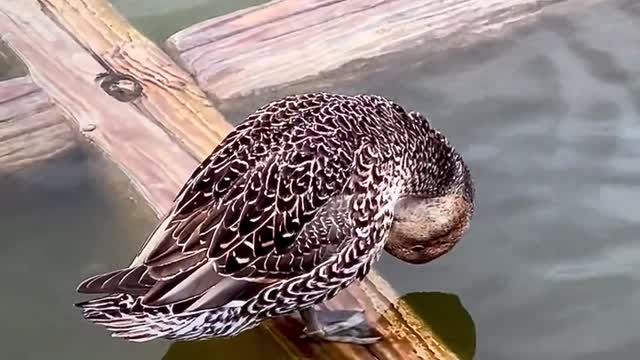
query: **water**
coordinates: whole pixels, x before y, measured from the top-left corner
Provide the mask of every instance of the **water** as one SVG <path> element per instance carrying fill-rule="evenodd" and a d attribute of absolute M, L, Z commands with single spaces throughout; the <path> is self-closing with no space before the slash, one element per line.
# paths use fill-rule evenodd
<path fill-rule="evenodd" d="M 166 344 L 158 343 L 141 346 L 110 338 L 104 330 L 83 320 L 79 310 L 71 305 L 82 298 L 74 290 L 82 277 L 126 265 L 130 260 L 148 231 L 153 228 L 153 214 L 129 187 L 129 180 L 98 154 L 79 148 L 36 169 L 30 168 L 10 176 L 0 176 L 0 224 L 2 243 L 0 254 L 0 281 L 3 287 L 0 311 L 0 358 L 5 359 L 129 359 L 159 359 L 165 350 Z"/>
<path fill-rule="evenodd" d="M 0 81 L 1 81 L 18 77 L 23 76 L 27 74 L 26 68 L 13 51 L 0 39 Z"/>
<path fill-rule="evenodd" d="M 268 0 L 185 0 L 178 1 L 168 0 L 111 0 L 112 4 L 122 13 L 126 15 L 127 19 L 140 31 L 153 41 L 161 45 L 169 36 L 193 24 L 238 10 L 268 2 Z"/>
<path fill-rule="evenodd" d="M 359 81 L 343 81 L 339 72 L 326 79 L 230 104 L 225 111 L 234 123 L 265 100 L 293 91 L 320 89 L 351 93 L 365 92 L 381 94 L 428 115 L 436 127 L 441 128 L 469 163 L 477 187 L 477 212 L 468 235 L 453 252 L 430 264 L 414 267 L 385 256 L 377 268 L 452 343 L 465 343 L 463 352 L 474 352 L 478 360 L 576 359 L 637 359 L 640 352 L 640 323 L 637 309 L 640 297 L 640 248 L 638 244 L 640 172 L 636 159 L 640 154 L 640 41 L 640 6 L 637 1 L 617 0 L 566 16 L 547 16 L 543 22 L 507 38 L 467 49 L 433 55 L 418 48 Z M 85 322 L 71 304 L 81 297 L 73 292 L 81 277 L 127 264 L 155 221 L 149 210 L 131 193 L 125 178 L 112 170 L 100 156 L 79 150 L 44 167 L 0 180 L 0 223 L 4 247 L 0 255 L 0 279 L 3 283 L 0 332 L 0 358 L 15 359 L 160 359 L 191 359 L 222 358 L 231 353 L 242 358 L 259 358 L 253 349 L 268 349 L 262 358 L 283 358 L 262 333 L 249 333 L 231 342 L 165 343 L 133 344 L 109 338 L 102 328 Z M 187 2 L 160 14 L 148 2 L 115 1 L 117 6 L 139 7 L 133 21 L 144 18 L 167 29 L 153 34 L 159 40 L 178 27 L 177 15 L 206 4 L 204 0 Z M 230 6 L 231 2 L 215 2 L 215 6 Z"/>

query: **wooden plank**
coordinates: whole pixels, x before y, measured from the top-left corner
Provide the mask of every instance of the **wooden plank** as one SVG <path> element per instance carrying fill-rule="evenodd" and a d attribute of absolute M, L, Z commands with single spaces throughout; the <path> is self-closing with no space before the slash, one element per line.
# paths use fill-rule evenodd
<path fill-rule="evenodd" d="M 0 32 L 7 43 L 25 63 L 35 83 L 46 92 L 65 114 L 80 129 L 92 130 L 83 134 L 118 163 L 144 197 L 156 211 L 163 211 L 169 207 L 177 189 L 186 179 L 188 175 L 197 164 L 196 160 L 188 154 L 158 125 L 130 103 L 119 102 L 103 91 L 94 81 L 95 75 L 105 70 L 88 52 L 44 13 L 36 0 L 5 0 L 0 3 Z M 155 92 L 149 91 L 148 97 L 153 97 Z"/>
<path fill-rule="evenodd" d="M 197 158 L 203 158 L 211 152 L 211 141 L 218 143 L 232 128 L 195 83 L 189 74 L 176 65 L 160 48 L 136 30 L 105 0 L 39 0 L 43 10 L 77 40 L 83 47 L 91 49 L 116 70 L 133 76 L 143 84 L 145 96 L 136 106 L 169 131 L 179 143 L 186 144 L 185 148 Z"/>
<path fill-rule="evenodd" d="M 168 96 L 174 92 L 197 93 L 196 89 L 165 81 L 181 71 L 160 54 L 152 55 L 145 52 L 160 51 L 148 44 L 141 45 L 135 42 L 140 38 L 104 0 L 42 0 L 39 5 L 33 0 L 6 0 L 0 4 L 0 30 L 9 44 L 26 63 L 38 84 L 74 119 L 81 129 L 93 129 L 84 134 L 119 164 L 156 211 L 160 213 L 167 209 L 179 187 L 198 164 L 188 153 L 197 155 L 199 159 L 216 145 L 224 131 L 210 132 L 205 135 L 198 133 L 201 126 L 190 124 L 191 117 L 185 117 L 179 122 L 170 124 L 181 112 L 173 107 L 181 105 L 178 101 L 159 107 L 170 113 L 155 117 L 151 100 L 142 98 L 130 103 L 118 102 L 101 90 L 94 81 L 95 74 L 104 70 L 86 50 L 91 49 L 117 70 L 134 76 L 142 81 L 147 98 Z M 398 298 L 385 281 L 373 273 L 361 286 L 353 286 L 329 303 L 329 307 L 362 307 L 374 318 L 379 311 L 386 310 L 378 322 L 380 331 L 386 336 L 383 342 L 367 347 L 335 343 L 318 343 L 298 338 L 300 327 L 289 318 L 280 318 L 267 327 L 276 340 L 295 357 L 345 359 L 349 358 L 368 359 L 396 357 L 387 354 L 402 354 L 404 359 L 456 359 L 455 355 L 440 345 L 434 337 L 420 335 L 429 328 L 414 325 L 422 323 L 408 311 L 402 312 L 395 306 L 388 307 Z M 122 41 L 115 52 L 100 51 L 113 44 L 107 40 L 116 38 Z M 164 59 L 163 65 L 147 71 L 145 67 L 154 66 L 157 59 Z M 190 96 L 192 102 L 203 101 L 201 96 Z M 179 139 L 183 146 L 176 145 L 175 139 Z M 200 108 L 204 113 L 207 106 Z"/>
<path fill-rule="evenodd" d="M 167 41 L 167 52 L 195 77 L 199 85 L 211 96 L 221 100 L 244 96 L 271 88 L 280 88 L 338 68 L 355 60 L 369 59 L 419 46 L 436 47 L 446 43 L 447 47 L 464 45 L 478 37 L 497 33 L 507 25 L 534 17 L 544 6 L 563 0 L 508 0 L 498 1 L 476 0 L 443 0 L 435 1 L 413 0 L 275 0 L 266 4 L 208 20 L 190 27 L 171 36 Z"/>
<path fill-rule="evenodd" d="M 0 174 L 7 174 L 23 168 L 29 165 L 33 165 L 58 155 L 74 147 L 75 143 L 75 134 L 62 114 L 49 100 L 48 96 L 34 84 L 30 77 L 25 76 L 0 82 Z"/>

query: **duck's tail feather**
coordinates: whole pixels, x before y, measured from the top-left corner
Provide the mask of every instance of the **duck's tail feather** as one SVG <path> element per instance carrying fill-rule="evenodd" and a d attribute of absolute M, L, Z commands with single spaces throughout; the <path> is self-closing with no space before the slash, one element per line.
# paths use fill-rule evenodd
<path fill-rule="evenodd" d="M 138 266 L 136 267 L 128 268 L 116 270 L 111 272 L 90 277 L 77 286 L 77 291 L 81 293 L 92 293 L 96 294 L 100 293 L 107 294 L 119 292 L 124 292 L 136 295 L 144 294 L 154 285 L 156 281 L 148 275 L 148 269 L 144 266 Z"/>
<path fill-rule="evenodd" d="M 160 338 L 188 340 L 195 340 L 215 336 L 224 336 L 233 335 L 234 328 L 240 329 L 246 326 L 245 320 L 238 316 L 237 308 L 225 308 L 218 311 L 179 312 L 183 309 L 174 309 L 175 306 L 187 307 L 189 303 L 169 306 L 149 307 L 141 305 L 140 298 L 127 294 L 113 294 L 102 297 L 81 302 L 74 305 L 83 309 L 83 317 L 94 323 L 105 326 L 112 336 L 136 342 L 144 342 Z"/>
<path fill-rule="evenodd" d="M 83 309 L 83 317 L 94 323 L 105 326 L 112 333 L 113 337 L 123 338 L 130 341 L 143 342 L 159 338 L 167 338 L 187 325 L 192 318 L 184 316 L 178 316 L 169 313 L 170 308 L 143 309 L 139 302 L 139 298 L 126 294 L 115 294 L 74 304 Z"/>

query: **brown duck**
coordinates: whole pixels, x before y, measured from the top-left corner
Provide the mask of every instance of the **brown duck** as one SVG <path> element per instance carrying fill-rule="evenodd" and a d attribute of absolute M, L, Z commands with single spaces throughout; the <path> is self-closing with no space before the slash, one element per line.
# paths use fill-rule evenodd
<path fill-rule="evenodd" d="M 252 114 L 232 132 L 194 172 L 176 197 L 174 205 L 147 240 L 155 246 L 139 256 L 131 267 L 92 277 L 79 284 L 78 292 L 107 295 L 80 303 L 85 318 L 106 327 L 114 336 L 136 341 L 160 338 L 189 340 L 235 335 L 269 318 L 299 312 L 306 325 L 306 334 L 331 341 L 370 343 L 380 339 L 367 325 L 361 311 L 315 311 L 313 306 L 333 297 L 354 281 L 363 279 L 384 249 L 397 258 L 415 264 L 428 262 L 450 251 L 467 230 L 474 206 L 472 179 L 462 158 L 442 134 L 433 128 L 425 117 L 378 96 L 368 95 L 349 96 L 324 93 L 287 96 L 265 105 Z"/>

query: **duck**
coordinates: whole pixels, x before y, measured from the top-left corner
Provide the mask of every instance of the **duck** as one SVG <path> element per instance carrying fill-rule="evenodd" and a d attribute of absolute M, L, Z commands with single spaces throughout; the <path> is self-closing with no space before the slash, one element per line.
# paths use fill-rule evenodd
<path fill-rule="evenodd" d="M 129 267 L 90 277 L 79 284 L 77 292 L 100 296 L 77 303 L 85 319 L 106 327 L 112 336 L 138 342 L 162 338 L 182 341 L 234 336 L 272 318 L 283 316 L 298 316 L 305 325 L 302 335 L 326 341 L 371 344 L 382 339 L 360 310 L 319 310 L 317 306 L 334 297 L 351 284 L 364 279 L 384 251 L 409 264 L 425 264 L 449 252 L 467 232 L 474 209 L 474 188 L 470 172 L 462 157 L 441 132 L 432 127 L 427 117 L 379 95 L 347 95 L 319 92 L 290 95 L 267 103 L 248 116 L 226 136 L 194 171 L 177 195 L 170 209 L 150 234 L 136 259 Z"/>

